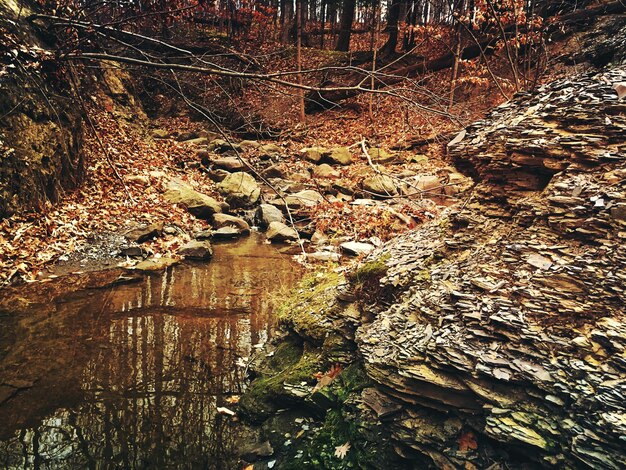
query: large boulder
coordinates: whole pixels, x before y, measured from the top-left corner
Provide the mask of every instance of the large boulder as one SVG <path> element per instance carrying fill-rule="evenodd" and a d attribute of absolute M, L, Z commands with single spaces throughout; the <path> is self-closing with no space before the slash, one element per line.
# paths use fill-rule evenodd
<path fill-rule="evenodd" d="M 398 193 L 396 184 L 393 178 L 387 175 L 377 174 L 363 180 L 362 185 L 363 189 L 369 193 L 380 196 L 392 196 Z"/>
<path fill-rule="evenodd" d="M 177 179 L 172 179 L 168 185 L 164 197 L 169 203 L 183 205 L 193 215 L 202 219 L 211 219 L 213 215 L 228 209 L 228 205 L 225 205 L 213 198 L 197 191 L 187 184 Z"/>
<path fill-rule="evenodd" d="M 262 228 L 266 228 L 273 222 L 280 222 L 282 223 L 286 220 L 281 210 L 275 206 L 270 204 L 260 204 L 255 213 L 255 220 L 258 225 Z"/>
<path fill-rule="evenodd" d="M 626 79 L 626 65 L 612 71 L 569 78 L 522 95 L 492 111 L 487 118 L 472 125 L 448 147 L 454 161 L 479 181 L 469 202 L 451 210 L 446 217 L 423 226 L 385 245 L 369 263 L 378 262 L 386 266 L 371 297 L 394 298 L 390 304 L 381 301 L 363 311 L 369 321 L 358 328 L 356 340 L 367 372 L 394 413 L 387 427 L 403 449 L 409 449 L 439 468 L 626 468 L 624 445 L 626 406 L 626 318 L 625 314 L 626 224 L 612 212 L 626 201 L 626 118 L 615 111 L 624 107 L 612 85 Z"/>
<path fill-rule="evenodd" d="M 220 182 L 217 189 L 225 196 L 227 202 L 234 207 L 247 207 L 253 205 L 258 201 L 260 194 L 260 188 L 256 181 L 250 174 L 243 172 L 237 172 L 229 175 Z"/>
<path fill-rule="evenodd" d="M 186 259 L 203 261 L 211 258 L 213 254 L 212 246 L 208 240 L 193 240 L 180 247 L 177 253 L 181 255 Z"/>
<path fill-rule="evenodd" d="M 226 214 L 215 214 L 212 225 L 216 229 L 227 227 L 231 227 L 235 228 L 242 234 L 246 234 L 250 232 L 250 228 L 248 223 L 242 218 Z"/>
<path fill-rule="evenodd" d="M 271 222 L 266 233 L 266 238 L 272 242 L 278 242 L 295 241 L 299 239 L 298 234 L 296 230 L 292 228 L 281 222 Z"/>

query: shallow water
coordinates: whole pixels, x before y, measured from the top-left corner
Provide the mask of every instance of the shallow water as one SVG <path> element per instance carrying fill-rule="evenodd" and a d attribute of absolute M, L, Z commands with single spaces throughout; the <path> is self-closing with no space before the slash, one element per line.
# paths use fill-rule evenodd
<path fill-rule="evenodd" d="M 288 258 L 253 236 L 240 242 L 215 246 L 215 258 L 208 264 L 185 264 L 173 267 L 163 274 L 143 277 L 136 282 L 98 289 L 83 289 L 57 296 L 51 302 L 43 293 L 37 304 L 15 313 L 0 313 L 0 468 L 99 468 L 201 468 L 222 469 L 237 468 L 237 449 L 246 438 L 246 429 L 231 418 L 217 413 L 217 406 L 229 407 L 228 398 L 239 394 L 245 386 L 243 363 L 271 336 L 275 324 L 270 307 L 270 296 L 293 283 L 299 272 Z M 16 305 L 26 302 L 15 296 Z"/>

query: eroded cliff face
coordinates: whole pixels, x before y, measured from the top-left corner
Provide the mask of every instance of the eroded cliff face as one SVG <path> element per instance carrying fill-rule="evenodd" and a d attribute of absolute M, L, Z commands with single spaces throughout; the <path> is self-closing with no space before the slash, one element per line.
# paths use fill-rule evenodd
<path fill-rule="evenodd" d="M 80 150 L 83 132 L 81 108 L 72 97 L 68 74 L 54 60 L 43 37 L 24 19 L 31 13 L 28 2 L 19 5 L 9 0 L 1 0 L 0 5 L 0 32 L 3 38 L 0 42 L 0 219 L 22 210 L 39 210 L 49 201 L 55 202 L 64 190 L 75 187 L 81 180 L 84 173 L 84 161 Z"/>
<path fill-rule="evenodd" d="M 376 393 L 362 398 L 388 426 L 406 454 L 421 456 L 438 467 L 492 468 L 515 467 L 526 463 L 544 466 L 589 467 L 617 469 L 626 467 L 626 273 L 626 98 L 618 98 L 626 79 L 625 65 L 604 73 L 586 75 L 548 85 L 534 93 L 521 96 L 493 111 L 485 120 L 475 123 L 450 143 L 449 150 L 457 165 L 475 178 L 476 186 L 462 206 L 451 208 L 446 218 L 398 238 L 370 257 L 384 260 L 388 269 L 377 288 L 393 300 L 386 305 L 380 301 L 365 308 L 364 317 L 373 320 L 360 325 L 355 338 L 369 376 L 377 384 Z"/>

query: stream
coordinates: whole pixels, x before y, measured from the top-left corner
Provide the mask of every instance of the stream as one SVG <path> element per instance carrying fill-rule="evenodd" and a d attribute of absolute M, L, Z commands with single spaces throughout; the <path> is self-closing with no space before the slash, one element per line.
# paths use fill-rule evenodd
<path fill-rule="evenodd" d="M 10 301 L 23 306 L 16 313 L 0 311 L 0 468 L 66 469 L 81 468 L 199 468 L 222 469 L 237 468 L 237 450 L 246 439 L 247 428 L 235 419 L 217 412 L 217 407 L 227 407 L 245 388 L 245 363 L 272 335 L 275 327 L 270 298 L 293 283 L 300 275 L 290 258 L 263 242 L 261 236 L 254 234 L 238 242 L 216 245 L 214 258 L 210 263 L 177 265 L 160 274 L 145 275 L 105 288 L 71 288 L 49 300 L 49 294 L 34 302 L 16 296 Z M 30 284 L 31 293 L 42 285 Z"/>

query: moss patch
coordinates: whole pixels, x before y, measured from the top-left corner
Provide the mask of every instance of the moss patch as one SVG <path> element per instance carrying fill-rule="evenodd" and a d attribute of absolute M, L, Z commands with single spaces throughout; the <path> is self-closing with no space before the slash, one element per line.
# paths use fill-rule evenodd
<path fill-rule="evenodd" d="M 323 272 L 315 272 L 305 276 L 296 289 L 292 290 L 280 303 L 277 307 L 277 314 L 280 324 L 294 331 L 303 337 L 318 345 L 322 344 L 327 335 L 328 330 L 324 323 L 325 318 L 331 310 L 337 308 L 335 297 L 335 287 L 342 282 L 343 276 L 329 269 Z"/>
<path fill-rule="evenodd" d="M 388 269 L 386 262 L 390 258 L 390 254 L 386 254 L 374 260 L 363 264 L 357 268 L 354 272 L 350 274 L 349 279 L 351 282 L 358 283 L 364 283 L 373 280 L 379 281 L 387 273 Z"/>
<path fill-rule="evenodd" d="M 311 386 L 316 380 L 312 377 L 321 367 L 321 353 L 319 349 L 308 350 L 292 338 L 280 344 L 272 358 L 264 363 L 261 368 L 262 377 L 253 381 L 239 403 L 241 413 L 249 420 L 253 422 L 260 422 L 266 419 L 280 408 L 302 402 L 307 393 L 301 394 L 301 390 L 305 391 L 302 386 L 303 382 Z"/>

